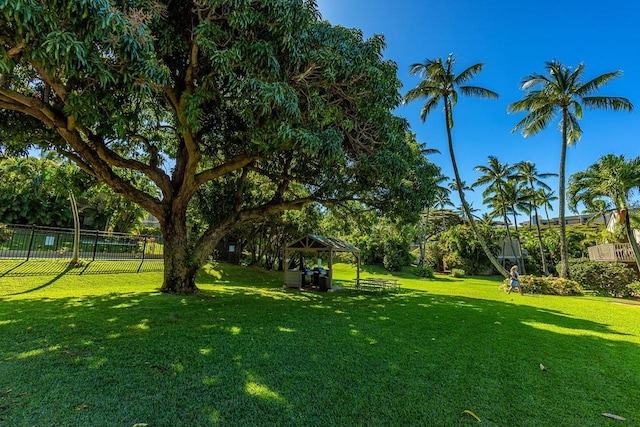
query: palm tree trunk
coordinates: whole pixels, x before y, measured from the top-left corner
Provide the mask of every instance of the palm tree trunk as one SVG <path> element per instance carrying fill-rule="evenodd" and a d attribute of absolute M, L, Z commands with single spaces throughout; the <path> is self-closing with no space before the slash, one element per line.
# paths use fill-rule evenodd
<path fill-rule="evenodd" d="M 561 266 L 560 277 L 569 279 L 569 270 L 568 255 L 566 237 L 565 212 L 565 168 L 566 164 L 567 134 L 567 128 L 568 112 L 565 106 L 563 109 L 562 130 L 562 142 L 560 163 L 559 176 L 559 211 L 560 233 L 560 256 Z"/>
<path fill-rule="evenodd" d="M 453 168 L 456 185 L 462 205 L 463 209 L 482 248 L 489 260 L 496 270 L 506 278 L 508 278 L 509 274 L 499 263 L 488 247 L 484 239 L 481 235 L 473 218 L 465 198 L 462 184 L 458 170 L 453 147 L 451 131 L 451 119 L 452 115 L 450 101 L 447 96 L 444 98 L 445 114 L 445 122 L 448 140 L 448 146 Z"/>
<path fill-rule="evenodd" d="M 549 275 L 549 271 L 547 266 L 546 259 L 544 252 L 544 247 L 539 223 L 538 219 L 537 206 L 533 205 L 536 219 L 537 238 L 538 237 L 540 253 L 543 271 L 544 275 Z"/>
<path fill-rule="evenodd" d="M 631 244 L 636 262 L 636 264 L 640 272 L 640 249 L 634 235 L 631 225 L 630 220 L 630 216 L 626 207 L 620 209 L 620 215 L 624 217 L 624 221 L 626 234 L 630 244 Z"/>
<path fill-rule="evenodd" d="M 547 207 L 546 205 L 544 206 L 545 210 L 545 214 L 547 221 L 547 228 L 551 228 L 550 220 Z"/>
<path fill-rule="evenodd" d="M 503 214 L 503 219 L 505 223 L 507 235 L 507 239 L 509 240 L 509 244 L 513 255 L 516 260 L 516 263 L 522 274 L 524 274 L 523 270 L 523 266 L 521 264 L 521 260 L 516 251 L 514 246 L 512 236 L 511 238 L 510 228 L 508 223 L 508 219 L 505 206 L 503 202 L 502 206 Z"/>
<path fill-rule="evenodd" d="M 525 263 L 520 240 L 519 237 L 519 232 L 517 224 L 517 219 L 515 206 L 511 204 L 511 208 L 513 215 L 514 220 L 515 230 L 518 235 L 518 256 L 520 260 L 520 274 L 526 274 Z"/>

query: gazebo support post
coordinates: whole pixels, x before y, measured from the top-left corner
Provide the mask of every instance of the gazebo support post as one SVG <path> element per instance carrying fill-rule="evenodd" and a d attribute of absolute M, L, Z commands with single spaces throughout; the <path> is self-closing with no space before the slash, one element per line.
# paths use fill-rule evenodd
<path fill-rule="evenodd" d="M 334 253 L 332 249 L 331 248 L 329 252 L 328 267 L 328 289 L 332 289 L 333 270 L 332 263 Z"/>

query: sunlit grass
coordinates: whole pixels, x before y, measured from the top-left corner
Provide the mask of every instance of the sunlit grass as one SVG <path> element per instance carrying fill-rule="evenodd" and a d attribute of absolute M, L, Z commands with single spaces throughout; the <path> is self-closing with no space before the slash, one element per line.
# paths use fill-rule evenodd
<path fill-rule="evenodd" d="M 203 269 L 196 280 L 202 292 L 192 298 L 159 293 L 162 273 L 0 277 L 0 425 L 113 426 L 252 425 L 417 425 L 479 425 L 465 410 L 473 412 L 488 426 L 597 426 L 621 423 L 601 416 L 611 412 L 627 418 L 627 425 L 639 424 L 640 342 L 640 307 L 605 298 L 536 296 L 499 293 L 500 278 L 454 278 L 443 276 L 421 281 L 408 270 L 398 274 L 403 289 L 398 293 L 362 293 L 351 290 L 321 293 L 282 288 L 282 273 L 222 264 Z M 355 268 L 344 263 L 333 266 L 336 284 L 355 278 Z M 364 266 L 362 276 L 386 277 L 384 269 Z"/>

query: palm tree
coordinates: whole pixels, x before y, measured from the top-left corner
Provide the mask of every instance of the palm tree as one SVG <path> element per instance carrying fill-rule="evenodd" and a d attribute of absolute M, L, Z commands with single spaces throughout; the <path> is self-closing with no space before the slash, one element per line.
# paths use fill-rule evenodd
<path fill-rule="evenodd" d="M 505 182 L 504 190 L 505 198 L 509 208 L 509 213 L 513 215 L 515 231 L 518 232 L 517 213 L 522 212 L 528 214 L 529 207 L 528 202 L 528 191 L 517 181 L 513 175 Z"/>
<path fill-rule="evenodd" d="M 544 254 L 544 247 L 538 217 L 538 213 L 537 209 L 538 205 L 535 201 L 535 197 L 533 197 L 536 191 L 536 187 L 551 191 L 551 188 L 541 179 L 549 178 L 558 175 L 553 173 L 540 173 L 536 168 L 534 163 L 528 161 L 524 161 L 514 165 L 517 171 L 515 175 L 516 178 L 527 185 L 530 193 L 533 196 L 529 198 L 530 210 L 533 210 L 536 220 L 537 235 L 539 243 L 540 254 L 542 262 L 543 272 L 545 275 L 549 275 L 549 271 L 546 262 L 546 258 Z"/>
<path fill-rule="evenodd" d="M 409 75 L 419 75 L 422 79 L 415 88 L 408 91 L 404 98 L 404 104 L 417 100 L 426 100 L 420 112 L 420 119 L 424 122 L 426 118 L 442 100 L 444 107 L 445 124 L 448 141 L 448 147 L 454 172 L 454 177 L 462 206 L 478 240 L 485 253 L 494 267 L 507 278 L 508 274 L 495 258 L 478 230 L 465 198 L 462 184 L 455 157 L 451 132 L 454 125 L 453 114 L 453 108 L 456 104 L 458 99 L 458 91 L 464 95 L 498 99 L 498 94 L 483 87 L 464 85 L 468 81 L 481 71 L 484 65 L 483 63 L 477 63 L 467 68 L 456 76 L 453 69 L 455 59 L 451 53 L 445 61 L 440 58 L 434 60 L 426 59 L 424 63 L 415 63 L 410 68 Z"/>
<path fill-rule="evenodd" d="M 560 277 L 569 278 L 567 249 L 565 228 L 565 177 L 566 149 L 568 145 L 578 142 L 582 133 L 578 120 L 582 118 L 583 106 L 587 108 L 611 109 L 615 111 L 624 110 L 632 111 L 633 106 L 629 100 L 621 97 L 599 96 L 588 96 L 594 93 L 611 79 L 621 76 L 622 72 L 616 71 L 603 74 L 583 83 L 582 78 L 584 63 L 580 64 L 573 70 L 554 59 L 546 63 L 545 67 L 549 75 L 534 73 L 523 79 L 521 89 L 528 91 L 523 99 L 510 104 L 507 109 L 508 113 L 525 111 L 529 112 L 521 121 L 517 123 L 512 132 L 522 129 L 523 136 L 534 135 L 547 127 L 557 114 L 561 115 L 560 126 L 562 134 L 562 141 L 559 174 L 559 209 L 561 266 Z"/>
<path fill-rule="evenodd" d="M 585 207 L 585 213 L 593 214 L 593 216 L 587 223 L 593 222 L 596 218 L 601 217 L 604 224 L 606 228 L 607 222 L 607 218 L 606 214 L 613 209 L 613 205 L 605 199 L 595 198 L 590 200 L 582 200 Z"/>
<path fill-rule="evenodd" d="M 547 228 L 551 228 L 550 216 L 549 218 L 548 210 L 553 210 L 552 202 L 558 200 L 558 198 L 553 190 L 548 191 L 543 188 L 539 188 L 534 195 L 535 203 L 539 206 L 544 208 L 545 212 L 545 216 L 547 220 Z"/>
<path fill-rule="evenodd" d="M 640 269 L 640 250 L 632 230 L 628 210 L 630 194 L 640 187 L 640 156 L 627 162 L 624 155 L 617 156 L 613 154 L 608 154 L 603 156 L 594 164 L 588 167 L 585 171 L 577 172 L 570 177 L 569 184 L 569 192 L 570 206 L 576 206 L 578 202 L 585 200 L 592 200 L 599 197 L 609 197 L 618 211 L 620 217 L 620 221 L 624 223 L 627 238 L 632 247 L 638 268 Z"/>
<path fill-rule="evenodd" d="M 493 212 L 502 215 L 506 229 L 507 236 L 512 252 L 516 259 L 520 271 L 524 274 L 524 263 L 521 256 L 516 251 L 511 234 L 509 224 L 508 215 L 510 203 L 507 199 L 506 189 L 507 181 L 513 172 L 513 168 L 507 164 L 503 164 L 494 156 L 489 156 L 488 166 L 481 165 L 474 167 L 474 170 L 481 172 L 480 176 L 472 186 L 474 188 L 483 185 L 487 186 L 482 194 L 485 203 L 489 202 L 493 207 Z"/>

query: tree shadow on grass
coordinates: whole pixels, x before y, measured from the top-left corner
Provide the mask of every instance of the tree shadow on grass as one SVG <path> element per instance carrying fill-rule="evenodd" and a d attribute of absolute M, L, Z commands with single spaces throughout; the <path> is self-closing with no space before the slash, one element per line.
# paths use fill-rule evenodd
<path fill-rule="evenodd" d="M 370 425 L 475 425 L 476 421 L 461 414 L 467 408 L 480 416 L 486 425 L 608 425 L 601 412 L 617 413 L 636 423 L 640 418 L 636 386 L 640 378 L 639 334 L 623 333 L 606 323 L 579 318 L 560 311 L 506 303 L 408 290 L 395 294 L 365 294 L 348 290 L 332 293 L 308 293 L 274 286 L 204 283 L 199 296 L 185 297 L 155 293 L 51 299 L 3 300 L 0 306 L 0 372 L 7 395 L 0 397 L 0 419 L 11 425 L 127 425 L 135 422 L 153 425 L 361 425 L 365 418 Z M 540 362 L 549 369 L 542 373 Z"/>
<path fill-rule="evenodd" d="M 82 266 L 75 268 L 69 268 L 69 260 L 34 260 L 26 261 L 0 260 L 0 271 L 3 271 L 0 277 L 53 276 L 61 273 L 72 275 L 106 274 L 123 273 L 154 272 L 163 271 L 163 264 L 162 260 L 98 260 L 86 262 Z"/>

